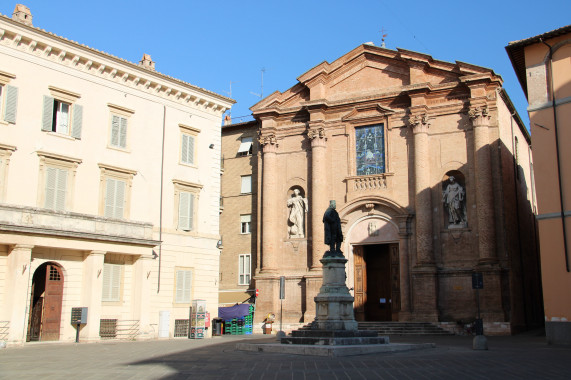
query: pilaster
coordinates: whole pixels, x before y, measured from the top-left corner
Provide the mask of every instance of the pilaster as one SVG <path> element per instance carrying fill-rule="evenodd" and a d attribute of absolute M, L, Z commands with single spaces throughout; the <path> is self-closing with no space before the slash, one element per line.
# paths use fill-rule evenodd
<path fill-rule="evenodd" d="M 277 227 L 278 216 L 277 161 L 276 155 L 278 146 L 275 134 L 269 134 L 260 138 L 263 153 L 262 168 L 262 236 L 261 273 L 272 273 L 277 271 L 277 259 L 278 225 Z"/>
<path fill-rule="evenodd" d="M 80 336 L 82 341 L 94 341 L 100 339 L 99 334 L 102 301 L 103 271 L 104 259 L 106 252 L 102 251 L 92 251 L 88 253 L 83 262 L 83 279 L 81 299 L 82 301 L 80 306 L 84 307 L 88 307 L 87 324 L 81 327 Z"/>
<path fill-rule="evenodd" d="M 414 136 L 414 157 L 415 179 L 415 208 L 416 230 L 416 243 L 417 251 L 416 266 L 434 265 L 433 239 L 432 222 L 432 211 L 430 179 L 429 146 L 428 135 L 429 123 L 427 113 L 418 113 L 411 116 L 409 120 Z"/>
<path fill-rule="evenodd" d="M 479 260 L 480 264 L 488 264 L 497 262 L 495 235 L 495 226 L 493 196 L 493 188 L 489 138 L 489 123 L 490 117 L 488 113 L 488 109 L 486 105 L 478 105 L 472 107 L 469 111 L 469 116 L 472 120 L 474 135 L 474 156 L 476 200 L 476 207 L 478 226 L 478 238 Z"/>
<path fill-rule="evenodd" d="M 6 306 L 9 311 L 7 314 L 10 322 L 8 336 L 8 342 L 24 342 L 26 338 L 27 314 L 29 300 L 29 287 L 32 275 L 31 270 L 31 260 L 33 245 L 21 245 L 19 244 L 14 246 L 7 258 L 6 295 Z"/>
<path fill-rule="evenodd" d="M 151 256 L 145 256 L 141 255 L 134 264 L 133 289 L 134 289 L 133 300 L 133 314 L 135 319 L 139 320 L 139 339 L 151 339 L 153 330 L 150 326 L 150 321 L 151 307 L 150 309 L 151 282 L 150 278 L 152 266 L 152 260 Z"/>
<path fill-rule="evenodd" d="M 323 253 L 327 250 L 324 243 L 324 233 L 322 221 L 322 216 L 328 206 L 327 194 L 326 161 L 326 139 L 323 127 L 319 126 L 309 130 L 308 136 L 311 141 L 312 156 L 311 161 L 311 213 L 311 224 L 312 230 L 311 239 L 311 252 L 312 256 L 311 263 L 311 270 L 321 270 L 321 265 L 320 260 Z"/>

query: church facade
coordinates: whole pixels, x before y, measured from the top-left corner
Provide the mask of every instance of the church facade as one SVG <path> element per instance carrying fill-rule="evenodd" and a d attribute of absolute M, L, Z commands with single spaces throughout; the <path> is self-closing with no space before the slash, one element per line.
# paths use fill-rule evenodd
<path fill-rule="evenodd" d="M 486 333 L 510 333 L 542 321 L 538 257 L 535 238 L 533 184 L 529 135 L 502 86 L 502 78 L 491 70 L 469 64 L 438 61 L 427 55 L 400 49 L 394 51 L 365 43 L 331 63 L 323 62 L 300 76 L 297 84 L 284 92 L 277 91 L 251 107 L 260 144 L 257 162 L 260 211 L 257 216 L 257 244 L 253 280 L 258 291 L 256 320 L 260 323 L 268 313 L 282 314 L 284 331 L 312 322 L 315 316 L 314 298 L 319 292 L 322 280 L 321 259 L 328 248 L 325 244 L 322 217 L 331 200 L 336 201 L 344 238 L 341 248 L 347 260 L 347 285 L 355 299 L 355 316 L 358 321 L 401 321 L 468 322 L 477 317 L 477 293 L 472 287 L 472 273 L 482 273 L 483 289 L 479 290 L 479 302 Z M 280 277 L 285 279 L 285 298 L 280 300 Z"/>

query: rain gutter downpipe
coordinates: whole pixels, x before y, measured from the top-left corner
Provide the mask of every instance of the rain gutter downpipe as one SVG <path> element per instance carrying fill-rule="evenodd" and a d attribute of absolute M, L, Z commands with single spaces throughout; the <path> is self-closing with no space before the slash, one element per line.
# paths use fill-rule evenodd
<path fill-rule="evenodd" d="M 558 133 L 558 129 L 554 83 L 553 75 L 554 76 L 552 60 L 553 58 L 553 50 L 552 46 L 548 44 L 541 38 L 538 40 L 549 48 L 549 64 L 551 96 L 554 124 L 554 130 L 556 146 L 556 157 L 558 173 L 559 194 L 560 200 L 561 218 L 562 222 L 564 251 L 565 257 L 566 271 L 570 273 L 570 268 L 567 244 L 565 213 L 563 195 L 562 177 L 561 173 L 560 156 Z"/>
<path fill-rule="evenodd" d="M 163 205 L 163 196 L 164 164 L 165 142 L 166 116 L 166 105 L 164 105 L 163 114 L 162 138 L 161 157 L 161 164 L 160 187 L 160 198 L 159 225 L 159 248 L 158 261 L 159 259 L 158 268 L 157 291 L 157 295 L 160 291 L 161 271 L 162 249 L 162 227 Z"/>

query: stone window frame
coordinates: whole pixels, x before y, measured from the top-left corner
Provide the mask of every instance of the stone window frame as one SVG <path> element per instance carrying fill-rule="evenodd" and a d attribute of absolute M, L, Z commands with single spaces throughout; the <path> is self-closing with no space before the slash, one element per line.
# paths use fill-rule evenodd
<path fill-rule="evenodd" d="M 390 139 L 389 132 L 392 128 L 389 115 L 378 115 L 377 116 L 364 118 L 354 122 L 349 122 L 346 128 L 346 133 L 348 137 L 348 149 L 349 177 L 362 177 L 362 175 L 357 176 L 356 157 L 356 129 L 363 127 L 373 126 L 377 124 L 383 124 L 384 128 L 384 141 L 385 163 L 385 169 L 384 173 L 376 175 L 384 175 L 392 173 L 391 168 L 392 170 L 390 159 Z"/>
<path fill-rule="evenodd" d="M 182 124 L 178 124 L 180 132 L 179 155 L 179 164 L 186 166 L 194 167 L 194 168 L 198 167 L 196 160 L 197 156 L 196 151 L 198 136 L 200 134 L 201 130 L 197 128 Z M 185 136 L 188 136 L 188 138 L 192 138 L 193 147 L 192 150 L 192 158 L 191 162 L 187 162 L 183 161 L 183 141 Z"/>
<path fill-rule="evenodd" d="M 81 96 L 81 95 L 72 91 L 49 85 L 48 88 L 50 95 L 44 95 L 43 99 L 42 127 L 42 131 L 46 132 L 50 135 L 70 139 L 72 140 L 81 139 L 81 134 L 83 126 L 83 106 L 77 103 Z M 65 134 L 54 130 L 54 118 L 53 113 L 56 106 L 56 102 L 61 103 L 69 104 L 68 119 L 68 130 Z M 46 116 L 46 111 L 52 112 L 52 116 L 48 119 Z"/>
<path fill-rule="evenodd" d="M 240 217 L 240 234 L 244 235 L 251 234 L 252 232 L 251 226 L 252 218 L 252 214 L 241 214 Z M 244 232 L 244 227 L 247 226 L 247 230 L 248 231 Z M 249 217 L 249 220 L 243 220 L 246 219 L 242 217 Z"/>
<path fill-rule="evenodd" d="M 247 195 L 252 194 L 253 186 L 252 181 L 253 177 L 252 174 L 249 174 L 245 175 L 241 175 L 240 178 L 241 178 L 240 183 L 240 195 Z M 248 192 L 243 192 L 243 182 L 245 177 L 249 177 L 250 179 L 250 191 Z"/>
<path fill-rule="evenodd" d="M 98 215 L 105 217 L 106 195 L 107 183 L 107 179 L 120 180 L 125 182 L 125 195 L 123 213 L 123 217 L 118 219 L 129 219 L 132 193 L 133 178 L 137 173 L 137 171 L 129 169 L 122 168 L 101 163 L 98 163 L 100 170 L 99 206 L 98 211 Z"/>
<path fill-rule="evenodd" d="M 14 119 L 16 115 L 17 107 L 17 87 L 11 86 L 9 84 L 12 80 L 16 78 L 16 74 L 7 73 L 9 72 L 0 71 L 0 125 L 15 124 L 15 119 L 14 124 L 10 121 L 5 120 L 6 116 L 7 104 L 7 98 L 8 88 L 11 87 L 15 88 L 16 93 L 16 97 L 15 112 Z"/>
<path fill-rule="evenodd" d="M 106 103 L 109 110 L 108 133 L 107 148 L 124 152 L 130 152 L 129 136 L 133 134 L 131 130 L 132 126 L 131 118 L 135 111 L 131 109 L 121 106 L 110 103 Z M 125 134 L 125 146 L 121 146 L 120 128 L 118 132 L 119 137 L 118 138 L 119 140 L 117 145 L 112 145 L 113 127 L 113 117 L 117 117 L 126 121 Z"/>
<path fill-rule="evenodd" d="M 7 186 L 8 172 L 10 159 L 13 152 L 17 150 L 15 146 L 3 144 L 0 143 L 0 202 L 4 202 L 5 200 Z"/>
<path fill-rule="evenodd" d="M 196 233 L 196 228 L 198 213 L 198 209 L 200 193 L 204 185 L 175 179 L 172 180 L 174 187 L 174 212 L 173 225 L 177 231 L 184 233 Z M 189 230 L 179 228 L 179 218 L 180 196 L 181 192 L 190 193 L 192 197 L 193 201 L 192 208 L 192 220 L 191 225 Z"/>
<path fill-rule="evenodd" d="M 69 211 L 73 210 L 73 203 L 77 170 L 78 166 L 82 163 L 81 159 L 71 157 L 43 151 L 37 151 L 36 153 L 39 158 L 39 170 L 38 181 L 37 202 L 37 206 L 41 208 L 45 208 L 46 194 L 46 182 L 47 168 L 54 168 L 68 171 L 68 179 L 66 185 L 66 195 L 64 211 Z"/>
<path fill-rule="evenodd" d="M 250 252 L 245 254 L 239 254 L 238 259 L 238 285 L 242 286 L 250 284 L 252 276 L 252 256 Z M 248 268 L 246 268 L 243 258 L 248 257 L 248 261 L 249 265 Z M 248 280 L 246 282 L 246 275 Z M 248 269 L 248 271 L 243 270 Z M 244 278 L 242 281 L 242 277 Z"/>
<path fill-rule="evenodd" d="M 193 291 L 195 287 L 195 267 L 178 266 L 174 267 L 173 292 L 173 306 L 178 307 L 187 307 L 191 306 L 193 297 Z M 188 297 L 188 303 L 186 299 L 178 300 L 177 293 L 179 284 L 179 280 L 178 275 L 179 272 L 189 273 L 190 277 L 190 287 Z"/>
<path fill-rule="evenodd" d="M 102 295 L 101 302 L 105 305 L 116 305 L 120 306 L 122 304 L 123 296 L 125 272 L 125 264 L 114 263 L 108 262 L 104 262 L 103 266 L 102 281 Z M 118 281 L 118 299 L 104 299 L 105 285 L 106 287 L 105 280 L 105 269 L 106 265 L 109 268 L 119 268 L 120 273 L 117 275 L 119 276 Z M 108 284 L 111 286 L 112 284 Z"/>

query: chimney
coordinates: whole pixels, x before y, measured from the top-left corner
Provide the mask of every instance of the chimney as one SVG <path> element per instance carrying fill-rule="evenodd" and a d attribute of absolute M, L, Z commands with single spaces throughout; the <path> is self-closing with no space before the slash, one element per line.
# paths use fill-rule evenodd
<path fill-rule="evenodd" d="M 232 124 L 232 122 L 230 114 L 227 114 L 224 118 L 224 125 L 228 125 Z"/>
<path fill-rule="evenodd" d="M 14 10 L 12 17 L 13 20 L 20 22 L 27 25 L 32 26 L 32 15 L 29 8 L 26 6 L 21 4 L 17 4 Z"/>
<path fill-rule="evenodd" d="M 148 54 L 144 54 L 142 59 L 143 60 L 139 61 L 139 66 L 140 66 L 149 70 L 155 71 L 155 62 L 153 61 L 152 60 L 150 55 Z"/>

